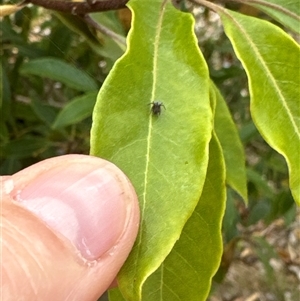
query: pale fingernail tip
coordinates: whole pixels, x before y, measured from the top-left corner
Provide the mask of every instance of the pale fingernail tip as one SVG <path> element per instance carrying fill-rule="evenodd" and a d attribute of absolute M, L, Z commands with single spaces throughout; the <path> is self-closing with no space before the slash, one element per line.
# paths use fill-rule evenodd
<path fill-rule="evenodd" d="M 45 171 L 19 192 L 15 194 L 14 199 L 40 218 L 52 229 L 58 232 L 68 239 L 80 252 L 85 259 L 92 260 L 96 260 L 107 252 L 111 252 L 122 234 L 126 223 L 128 202 L 125 189 L 129 186 L 121 182 L 127 178 L 118 176 L 118 172 L 116 168 L 107 168 L 105 164 L 97 168 L 93 165 L 81 164 L 79 162 L 62 167 L 58 167 Z M 8 183 L 8 191 L 12 188 Z"/>

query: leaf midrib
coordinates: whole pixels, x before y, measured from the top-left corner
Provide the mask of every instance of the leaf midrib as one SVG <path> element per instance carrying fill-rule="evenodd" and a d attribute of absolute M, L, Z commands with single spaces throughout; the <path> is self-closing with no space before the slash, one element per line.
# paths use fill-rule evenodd
<path fill-rule="evenodd" d="M 151 98 L 150 103 L 154 101 L 155 97 L 157 77 L 157 70 L 158 52 L 159 42 L 161 34 L 163 17 L 166 4 L 168 0 L 164 0 L 162 3 L 156 28 L 156 32 L 154 42 L 153 68 L 153 77 L 151 93 Z M 149 172 L 150 154 L 151 145 L 152 129 L 152 124 L 153 118 L 151 113 L 149 118 L 148 129 L 147 139 L 146 152 L 145 171 L 144 182 L 144 190 L 142 194 L 142 198 L 140 218 L 142 222 L 143 220 L 145 211 L 146 203 L 148 176 Z M 140 257 L 142 237 L 143 233 L 143 223 L 140 224 L 139 235 L 137 241 L 137 252 L 134 270 L 135 276 L 137 272 L 137 263 Z"/>
<path fill-rule="evenodd" d="M 254 4 L 253 6 L 256 4 L 260 6 L 264 6 L 270 8 L 271 8 L 279 12 L 283 13 L 292 18 L 296 20 L 296 21 L 300 21 L 300 17 L 298 15 L 287 9 L 283 6 L 281 6 L 277 4 L 268 2 L 261 0 L 248 0 L 246 4 L 245 1 L 241 0 L 235 0 L 238 2 L 249 5 Z"/>
<path fill-rule="evenodd" d="M 300 138 L 300 133 L 295 122 L 292 114 L 290 110 L 285 101 L 284 95 L 282 94 L 281 90 L 276 83 L 276 79 L 274 78 L 272 73 L 264 62 L 264 61 L 259 51 L 254 43 L 252 43 L 251 39 L 240 23 L 229 13 L 227 13 L 227 10 L 223 10 L 227 15 L 227 16 L 231 18 L 232 20 L 241 31 L 252 48 L 252 49 L 257 56 L 258 61 L 260 62 L 268 76 L 267 76 L 270 80 L 274 88 L 277 92 L 281 100 L 283 107 L 285 108 L 288 115 L 294 128 L 295 132 L 296 133 L 297 133 L 299 140 Z"/>

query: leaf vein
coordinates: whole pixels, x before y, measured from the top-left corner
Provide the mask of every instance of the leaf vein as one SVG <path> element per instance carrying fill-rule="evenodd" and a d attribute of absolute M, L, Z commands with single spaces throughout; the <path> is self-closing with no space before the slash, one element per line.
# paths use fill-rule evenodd
<path fill-rule="evenodd" d="M 246 30 L 240 23 L 229 14 L 229 17 L 231 17 L 233 21 L 236 25 L 241 31 L 252 48 L 257 57 L 257 61 L 261 64 L 267 75 L 267 77 L 271 82 L 272 85 L 277 92 L 281 100 L 282 105 L 285 109 L 294 129 L 297 134 L 299 139 L 300 139 L 300 133 L 296 123 L 293 117 L 293 115 L 285 100 L 285 98 L 280 88 L 276 82 L 276 80 L 272 74 L 268 67 L 264 61 L 259 50 L 256 46 L 255 43 L 253 43 Z"/>

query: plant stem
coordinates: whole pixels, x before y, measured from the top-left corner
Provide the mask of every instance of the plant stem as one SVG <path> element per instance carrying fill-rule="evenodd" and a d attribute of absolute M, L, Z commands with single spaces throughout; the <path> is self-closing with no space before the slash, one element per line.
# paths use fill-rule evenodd
<path fill-rule="evenodd" d="M 27 0 L 26 3 L 29 3 L 49 9 L 66 13 L 71 13 L 77 15 L 85 15 L 89 13 L 103 11 L 114 10 L 124 8 L 128 0 L 109 0 L 99 1 L 77 2 L 72 2 L 57 0 Z"/>
<path fill-rule="evenodd" d="M 88 24 L 94 27 L 94 28 L 107 36 L 111 37 L 112 39 L 121 44 L 125 46 L 126 46 L 126 39 L 123 37 L 117 34 L 108 28 L 103 25 L 96 22 L 88 15 L 86 15 L 85 14 L 84 19 L 86 22 Z"/>

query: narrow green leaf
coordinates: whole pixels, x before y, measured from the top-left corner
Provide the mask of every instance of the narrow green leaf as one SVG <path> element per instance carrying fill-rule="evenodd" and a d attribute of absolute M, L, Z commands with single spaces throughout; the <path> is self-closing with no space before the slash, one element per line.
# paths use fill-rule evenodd
<path fill-rule="evenodd" d="M 11 88 L 9 80 L 7 74 L 6 68 L 5 68 L 2 60 L 0 60 L 0 107 L 2 115 L 1 118 L 4 119 L 5 119 L 9 116 L 5 116 L 8 111 L 8 107 L 10 106 L 11 94 Z"/>
<path fill-rule="evenodd" d="M 219 11 L 224 25 L 225 31 L 232 43 L 236 53 L 243 65 L 248 75 L 251 100 L 251 113 L 255 124 L 263 137 L 273 148 L 284 156 L 288 164 L 290 176 L 290 188 L 296 202 L 300 205 L 300 158 L 299 154 L 300 144 L 300 91 L 299 87 L 300 77 L 300 48 L 286 33 L 276 26 L 268 22 L 254 18 L 242 15 L 238 13 L 223 9 Z"/>
<path fill-rule="evenodd" d="M 9 131 L 7 127 L 7 123 L 5 121 L 4 123 L 3 117 L 0 121 L 0 139 L 1 143 L 4 143 L 9 141 L 11 133 Z"/>
<path fill-rule="evenodd" d="M 49 78 L 61 82 L 74 89 L 81 91 L 89 91 L 96 90 L 98 87 L 96 82 L 86 73 L 70 64 L 64 62 L 64 61 L 54 58 L 43 58 L 39 59 L 35 59 L 25 63 L 21 66 L 20 71 L 23 74 L 30 74 Z"/>
<path fill-rule="evenodd" d="M 46 149 L 49 145 L 49 141 L 43 138 L 34 137 L 30 136 L 26 136 L 24 137 L 10 141 L 2 146 L 1 153 L 2 156 L 9 157 L 20 158 L 33 157 L 37 156 L 39 153 Z"/>
<path fill-rule="evenodd" d="M 234 196 L 233 195 L 233 190 L 229 189 L 227 189 L 226 200 L 226 208 L 223 219 L 222 227 L 223 241 L 224 245 L 225 245 L 233 239 L 238 236 L 239 232 L 237 225 L 240 222 L 241 216 L 236 205 L 236 200 Z M 221 267 L 219 267 L 219 271 L 220 270 L 224 269 Z M 222 274 L 221 270 L 220 273 Z M 216 277 L 218 278 L 217 274 Z"/>
<path fill-rule="evenodd" d="M 257 223 L 260 220 L 265 219 L 268 214 L 271 210 L 270 205 L 270 200 L 265 198 L 263 198 L 259 200 L 259 202 L 251 206 L 251 209 L 249 210 L 249 214 L 247 217 L 247 226 L 253 225 Z"/>
<path fill-rule="evenodd" d="M 205 301 L 210 290 L 211 280 L 219 266 L 222 254 L 222 238 L 221 234 L 222 220 L 224 213 L 226 198 L 225 173 L 225 166 L 221 148 L 216 136 L 213 136 L 210 142 L 209 149 L 209 160 L 206 178 L 201 197 L 192 215 L 189 219 L 184 227 L 180 237 L 169 255 L 161 265 L 158 270 L 149 277 L 145 284 L 143 292 L 143 301 L 155 301 L 159 300 L 164 301 Z"/>
<path fill-rule="evenodd" d="M 127 174 L 136 189 L 140 201 L 141 217 L 140 230 L 134 247 L 118 278 L 122 294 L 129 300 L 140 300 L 143 283 L 160 265 L 174 245 L 180 234 L 185 223 L 192 213 L 200 197 L 205 178 L 208 161 L 208 145 L 211 137 L 212 125 L 212 114 L 209 101 L 209 80 L 207 67 L 199 51 L 193 31 L 194 22 L 192 17 L 175 9 L 169 1 L 156 0 L 150 1 L 133 0 L 129 3 L 133 13 L 133 24 L 129 35 L 127 52 L 117 63 L 109 75 L 99 94 L 93 117 L 94 121 L 91 133 L 91 154 L 103 157 L 113 162 Z M 165 107 L 159 115 L 154 115 L 150 111 L 152 101 L 162 101 Z"/>
<path fill-rule="evenodd" d="M 282 24 L 291 30 L 295 32 L 300 33 L 300 4 L 299 0 L 288 0 L 290 1 L 284 0 L 251 0 L 246 3 L 259 9 L 269 15 Z"/>
<path fill-rule="evenodd" d="M 72 100 L 62 109 L 53 123 L 52 128 L 55 129 L 61 128 L 79 122 L 92 115 L 92 113 L 96 100 L 98 92 L 90 92 L 78 97 L 77 97 Z"/>
<path fill-rule="evenodd" d="M 57 114 L 57 109 L 52 106 L 48 104 L 43 103 L 40 101 L 36 99 L 33 99 L 30 104 L 32 108 L 35 113 L 43 122 L 49 126 L 52 124 Z"/>
<path fill-rule="evenodd" d="M 225 161 L 226 169 L 226 180 L 228 184 L 242 196 L 246 203 L 248 199 L 247 196 L 247 179 L 245 165 L 245 158 L 243 146 L 239 137 L 238 131 L 232 118 L 226 103 L 222 96 L 217 88 L 213 84 L 212 88 L 215 90 L 216 98 L 216 106 L 214 124 L 215 130 L 218 138 L 221 144 Z"/>
<path fill-rule="evenodd" d="M 247 168 L 247 177 L 249 182 L 252 182 L 256 189 L 259 191 L 260 195 L 270 198 L 274 197 L 274 191 L 268 186 L 268 182 L 267 181 L 263 176 L 253 169 Z"/>

